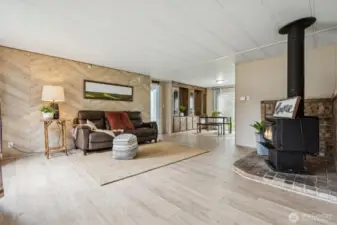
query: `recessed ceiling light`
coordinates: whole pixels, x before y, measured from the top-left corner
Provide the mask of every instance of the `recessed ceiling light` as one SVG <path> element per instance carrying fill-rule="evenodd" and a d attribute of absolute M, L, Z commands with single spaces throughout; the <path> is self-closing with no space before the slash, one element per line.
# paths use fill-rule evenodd
<path fill-rule="evenodd" d="M 219 84 L 227 82 L 229 80 L 225 80 L 220 79 L 216 80 L 216 84 L 217 83 Z"/>

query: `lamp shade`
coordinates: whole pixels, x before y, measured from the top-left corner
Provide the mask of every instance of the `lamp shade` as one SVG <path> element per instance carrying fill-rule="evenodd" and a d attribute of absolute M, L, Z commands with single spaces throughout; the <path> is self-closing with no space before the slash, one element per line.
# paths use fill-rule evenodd
<path fill-rule="evenodd" d="M 64 88 L 60 86 L 45 85 L 43 86 L 42 95 L 42 101 L 47 101 L 60 102 L 65 101 L 64 92 Z"/>

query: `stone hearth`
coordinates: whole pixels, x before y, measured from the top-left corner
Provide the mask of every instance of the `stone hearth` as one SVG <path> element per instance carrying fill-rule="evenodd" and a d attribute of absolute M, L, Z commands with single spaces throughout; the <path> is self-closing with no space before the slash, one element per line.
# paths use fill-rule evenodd
<path fill-rule="evenodd" d="M 269 168 L 265 162 L 266 158 L 258 155 L 254 152 L 235 162 L 232 169 L 238 174 L 248 179 L 292 192 L 337 204 L 337 177 L 336 168 L 331 157 L 308 157 L 305 163 L 310 175 L 306 175 L 276 172 L 275 172 Z"/>

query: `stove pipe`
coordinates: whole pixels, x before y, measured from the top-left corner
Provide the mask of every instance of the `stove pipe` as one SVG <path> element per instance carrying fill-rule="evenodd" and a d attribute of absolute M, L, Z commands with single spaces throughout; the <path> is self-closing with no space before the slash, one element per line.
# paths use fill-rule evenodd
<path fill-rule="evenodd" d="M 301 98 L 296 117 L 304 117 L 304 89 L 305 85 L 304 72 L 304 52 L 305 48 L 304 44 L 305 38 L 305 29 L 311 26 L 317 19 L 313 17 L 307 17 L 292 22 L 286 25 L 279 30 L 279 34 L 288 34 L 287 57 L 287 98 L 298 96 L 302 97 Z"/>

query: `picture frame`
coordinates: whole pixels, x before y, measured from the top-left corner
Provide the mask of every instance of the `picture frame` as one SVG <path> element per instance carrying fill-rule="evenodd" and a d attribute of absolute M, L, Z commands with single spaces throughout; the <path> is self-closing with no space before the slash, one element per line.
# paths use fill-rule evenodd
<path fill-rule="evenodd" d="M 111 83 L 96 81 L 88 80 L 84 80 L 83 87 L 83 98 L 85 99 L 100 100 L 123 101 L 133 101 L 133 91 L 134 91 L 132 86 L 123 85 L 119 84 Z"/>
<path fill-rule="evenodd" d="M 300 101 L 301 101 L 301 97 L 297 96 L 296 97 L 288 98 L 289 99 L 278 100 L 275 106 L 273 117 L 278 118 L 288 118 L 293 119 L 297 116 L 296 115 Z"/>

